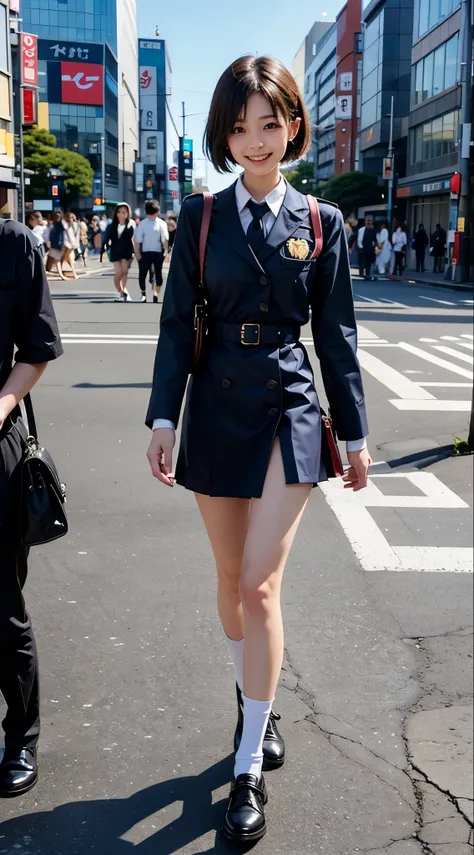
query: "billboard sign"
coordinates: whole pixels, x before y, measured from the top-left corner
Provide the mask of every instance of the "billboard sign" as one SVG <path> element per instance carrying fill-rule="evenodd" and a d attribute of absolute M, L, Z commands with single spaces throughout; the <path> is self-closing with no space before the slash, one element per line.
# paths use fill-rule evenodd
<path fill-rule="evenodd" d="M 21 75 L 22 83 L 29 86 L 34 87 L 38 86 L 38 41 L 37 36 L 26 33 L 21 33 Z"/>
<path fill-rule="evenodd" d="M 104 102 L 103 92 L 104 76 L 104 67 L 100 65 L 69 62 L 61 62 L 61 102 L 73 104 L 96 105 L 101 106 Z"/>
<path fill-rule="evenodd" d="M 22 88 L 22 125 L 32 125 L 36 123 L 37 119 L 36 112 L 37 114 L 36 105 L 36 90 L 27 88 Z"/>
<path fill-rule="evenodd" d="M 154 96 L 155 100 L 157 95 L 157 69 L 153 66 L 140 66 L 140 96 L 146 95 L 149 96 Z"/>
<path fill-rule="evenodd" d="M 92 43 L 84 43 L 39 39 L 38 54 L 39 60 L 46 61 L 65 61 L 69 60 L 90 63 L 103 64 L 104 58 L 104 54 L 103 45 Z"/>
<path fill-rule="evenodd" d="M 141 130 L 145 130 L 149 131 L 154 130 L 158 130 L 158 108 L 156 96 L 150 95 L 143 95 L 142 93 L 140 101 Z"/>
<path fill-rule="evenodd" d="M 335 120 L 350 120 L 352 117 L 352 95 L 338 95 L 336 97 Z"/>

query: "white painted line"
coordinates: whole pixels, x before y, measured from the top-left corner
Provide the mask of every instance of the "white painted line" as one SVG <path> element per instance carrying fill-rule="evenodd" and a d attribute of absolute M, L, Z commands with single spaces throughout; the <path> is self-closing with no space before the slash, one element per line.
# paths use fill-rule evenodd
<path fill-rule="evenodd" d="M 365 301 L 371 304 L 378 305 L 379 301 L 366 297 L 362 295 L 355 294 L 354 296 L 361 300 Z"/>
<path fill-rule="evenodd" d="M 378 341 L 358 341 L 358 347 L 388 347 L 391 348 L 399 346 L 395 343 L 390 343 L 386 340 L 381 339 Z"/>
<path fill-rule="evenodd" d="M 461 334 L 461 338 L 465 338 L 468 339 L 473 340 L 474 338 L 473 334 Z"/>
<path fill-rule="evenodd" d="M 471 408 L 471 401 L 467 400 L 432 400 L 428 401 L 401 399 L 392 399 L 388 401 L 400 411 L 421 411 L 444 412 L 470 412 Z"/>
<path fill-rule="evenodd" d="M 438 341 L 438 339 L 428 338 L 420 338 L 419 341 L 423 343 L 437 343 Z"/>
<path fill-rule="evenodd" d="M 367 509 L 359 500 L 364 491 L 356 493 L 344 489 L 342 479 L 334 479 L 319 485 L 329 505 L 338 519 L 364 571 L 371 572 L 386 571 L 405 572 L 409 571 L 428 572 L 473 572 L 473 554 L 470 548 L 391 546 Z"/>
<path fill-rule="evenodd" d="M 372 475 L 366 488 L 360 492 L 360 500 L 365 507 L 419 508 L 448 509 L 457 509 L 470 507 L 464 501 L 438 479 L 433 473 L 421 472 L 409 472 L 407 473 L 395 473 L 389 476 L 380 474 Z M 376 478 L 405 479 L 414 485 L 424 495 L 414 496 L 410 495 L 406 496 L 385 495 L 376 485 L 372 479 Z"/>
<path fill-rule="evenodd" d="M 375 333 L 364 326 L 357 323 L 357 332 L 359 338 L 368 339 L 374 339 L 374 340 L 379 338 Z"/>
<path fill-rule="evenodd" d="M 400 397 L 412 400 L 434 400 L 434 396 L 406 377 L 398 371 L 389 366 L 372 354 L 361 349 L 358 353 L 359 361 L 363 368 L 369 372 L 372 376 Z"/>
<path fill-rule="evenodd" d="M 463 368 L 437 356 L 431 352 L 427 352 L 413 345 L 403 342 L 399 342 L 399 347 L 414 355 L 440 366 L 469 379 L 473 378 L 473 372 Z"/>
<path fill-rule="evenodd" d="M 441 345 L 437 345 L 433 348 L 450 356 L 457 358 L 462 361 L 472 365 L 473 363 L 472 357 L 469 356 L 463 353 L 461 353 L 450 347 Z"/>
<path fill-rule="evenodd" d="M 111 289 L 103 290 L 80 290 L 74 289 L 74 291 L 57 293 L 55 292 L 52 294 L 53 298 L 59 296 L 64 296 L 64 295 L 72 297 L 79 295 L 86 295 L 90 294 L 95 295 L 103 295 L 108 296 L 112 299 L 114 297 L 114 293 L 109 290 Z"/>
<path fill-rule="evenodd" d="M 454 388 L 472 388 L 472 384 L 468 382 L 433 382 L 429 382 L 419 381 L 420 385 L 427 387 Z"/>
<path fill-rule="evenodd" d="M 455 342 L 457 342 L 459 341 L 459 337 L 455 336 L 445 335 L 443 335 L 440 337 L 442 341 L 443 340 Z M 420 341 L 422 340 L 421 338 Z"/>
<path fill-rule="evenodd" d="M 453 306 L 454 308 L 457 304 L 452 302 L 428 297 L 419 295 L 421 299 L 422 299 L 439 304 L 444 305 Z"/>
<path fill-rule="evenodd" d="M 474 344 L 473 342 L 465 341 L 457 341 L 457 346 L 463 347 L 470 350 L 474 350 Z"/>
<path fill-rule="evenodd" d="M 138 339 L 146 339 L 148 340 L 153 338 L 157 342 L 158 336 L 139 334 L 105 334 L 83 333 L 74 333 L 64 332 L 61 336 L 73 339 L 80 339 L 84 338 L 91 339 Z"/>
<path fill-rule="evenodd" d="M 62 344 L 74 345 L 95 344 L 120 345 L 154 345 L 156 348 L 156 340 L 151 339 L 149 340 L 138 340 L 118 339 L 114 340 L 110 339 L 69 339 L 66 337 L 61 337 Z"/>

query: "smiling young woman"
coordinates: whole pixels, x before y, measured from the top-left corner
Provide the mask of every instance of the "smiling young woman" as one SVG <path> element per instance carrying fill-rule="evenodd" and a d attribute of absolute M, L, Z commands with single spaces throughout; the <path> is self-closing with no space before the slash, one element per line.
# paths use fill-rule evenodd
<path fill-rule="evenodd" d="M 147 456 L 154 476 L 169 487 L 177 483 L 194 492 L 215 556 L 218 581 L 218 609 L 236 673 L 238 708 L 235 769 L 223 830 L 230 839 L 245 843 L 258 840 L 267 832 L 264 811 L 267 794 L 262 768 L 278 768 L 285 760 L 285 744 L 277 728 L 273 702 L 283 659 L 283 631 L 280 600 L 281 584 L 288 555 L 313 485 L 328 478 L 328 464 L 323 449 L 322 417 L 308 353 L 300 340 L 300 329 L 311 320 L 314 341 L 337 433 L 346 442 L 350 465 L 345 486 L 356 491 L 366 486 L 370 460 L 366 445 L 367 424 L 360 370 L 356 355 L 356 328 L 344 224 L 339 210 L 329 203 L 319 204 L 320 225 L 306 198 L 290 186 L 281 175 L 280 163 L 302 157 L 309 147 L 309 120 L 297 86 L 289 71 L 275 59 L 246 56 L 237 60 L 223 73 L 214 93 L 205 135 L 205 148 L 215 168 L 226 173 L 240 165 L 244 171 L 232 186 L 214 196 L 205 259 L 204 280 L 210 329 L 205 353 L 189 385 L 175 479 L 172 460 L 175 434 L 193 356 L 195 311 L 200 280 L 200 231 L 203 214 L 202 196 L 187 197 L 182 207 L 164 302 L 147 423 L 154 430 Z"/>

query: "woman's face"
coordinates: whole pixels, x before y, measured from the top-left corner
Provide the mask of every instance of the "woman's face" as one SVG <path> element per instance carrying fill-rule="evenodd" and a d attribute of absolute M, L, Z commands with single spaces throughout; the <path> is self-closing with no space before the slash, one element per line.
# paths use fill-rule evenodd
<path fill-rule="evenodd" d="M 277 167 L 285 155 L 289 139 L 295 138 L 302 120 L 298 118 L 289 124 L 281 117 L 274 117 L 270 103 L 262 93 L 254 92 L 248 99 L 245 118 L 241 116 L 228 136 L 227 142 L 234 160 L 248 172 L 257 176 L 267 174 Z"/>
<path fill-rule="evenodd" d="M 169 218 L 167 221 L 168 229 L 169 231 L 173 231 L 176 230 L 176 222 L 173 218 Z"/>
<path fill-rule="evenodd" d="M 117 208 L 117 219 L 120 225 L 126 224 L 125 223 L 128 218 L 128 209 L 123 206 Z"/>

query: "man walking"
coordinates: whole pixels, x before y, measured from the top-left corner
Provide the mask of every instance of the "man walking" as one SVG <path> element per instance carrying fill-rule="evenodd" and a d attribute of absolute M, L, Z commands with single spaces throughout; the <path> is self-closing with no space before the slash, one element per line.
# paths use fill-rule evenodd
<path fill-rule="evenodd" d="M 146 302 L 146 276 L 154 269 L 155 277 L 153 281 L 153 302 L 158 304 L 158 298 L 163 281 L 162 270 L 164 259 L 168 252 L 169 236 L 167 225 L 160 217 L 160 204 L 155 200 L 148 200 L 145 205 L 146 218 L 140 222 L 135 233 L 135 253 L 139 266 L 139 283 L 141 291 L 141 302 Z"/>
<path fill-rule="evenodd" d="M 377 241 L 376 231 L 371 218 L 366 217 L 364 226 L 359 229 L 357 238 L 357 242 L 359 257 L 359 266 L 360 276 L 367 280 L 371 280 L 371 269 L 375 259 L 375 248 Z"/>

